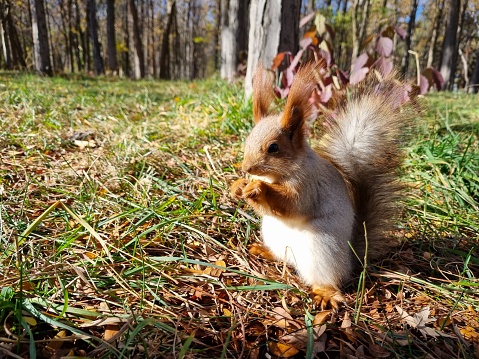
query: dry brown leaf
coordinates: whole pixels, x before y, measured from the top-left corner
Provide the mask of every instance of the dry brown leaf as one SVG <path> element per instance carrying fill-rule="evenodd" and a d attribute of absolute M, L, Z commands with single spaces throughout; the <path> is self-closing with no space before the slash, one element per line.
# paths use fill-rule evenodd
<path fill-rule="evenodd" d="M 305 328 L 300 329 L 302 330 L 295 331 L 281 337 L 282 341 L 294 346 L 299 349 L 303 349 L 306 348 L 309 339 L 308 334 L 308 330 Z M 317 353 L 324 352 L 326 348 L 326 344 L 327 336 L 325 333 L 327 327 L 325 323 L 321 326 L 317 326 L 313 327 L 314 344 L 313 349 L 313 355 L 316 355 Z"/>
<path fill-rule="evenodd" d="M 213 277 L 219 278 L 224 271 L 225 273 L 225 270 L 223 269 L 212 267 L 207 266 L 203 272 L 203 274 L 209 275 Z M 219 260 L 215 262 L 215 264 L 216 266 L 225 268 L 226 270 L 226 264 L 224 261 L 220 260 Z"/>
<path fill-rule="evenodd" d="M 390 356 L 390 352 L 382 346 L 373 343 L 369 345 L 369 350 L 373 357 L 376 358 L 387 358 Z"/>
<path fill-rule="evenodd" d="M 331 310 L 323 310 L 325 311 L 321 311 L 316 314 L 313 320 L 313 325 L 320 325 L 324 324 L 327 320 L 330 314 L 331 314 Z"/>
<path fill-rule="evenodd" d="M 280 343 L 272 342 L 269 343 L 269 348 L 272 353 L 273 354 L 279 357 L 286 358 L 287 358 L 291 357 L 295 355 L 300 351 L 292 345 Z"/>
<path fill-rule="evenodd" d="M 451 323 L 452 325 L 452 320 L 450 316 L 446 316 L 448 317 L 439 317 L 435 323 L 434 323 L 437 328 L 443 328 L 449 326 Z"/>
<path fill-rule="evenodd" d="M 117 334 L 119 330 L 119 326 L 116 324 L 108 324 L 110 325 L 106 325 L 104 335 L 104 340 L 108 341 L 109 340 Z"/>
<path fill-rule="evenodd" d="M 61 348 L 64 342 L 61 340 L 57 340 L 66 337 L 67 334 L 65 330 L 60 330 L 55 336 L 47 345 L 48 348 L 53 350 L 57 350 Z"/>
<path fill-rule="evenodd" d="M 345 313 L 341 326 L 341 328 L 350 328 L 352 324 L 350 317 L 349 312 L 345 312 Z"/>
<path fill-rule="evenodd" d="M 474 328 L 470 326 L 466 326 L 465 328 L 460 329 L 460 332 L 466 340 L 471 341 L 479 341 L 479 334 Z"/>

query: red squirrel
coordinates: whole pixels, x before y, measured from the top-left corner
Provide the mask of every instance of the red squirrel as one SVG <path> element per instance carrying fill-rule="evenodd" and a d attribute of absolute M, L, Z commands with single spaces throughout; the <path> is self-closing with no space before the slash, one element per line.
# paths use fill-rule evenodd
<path fill-rule="evenodd" d="M 336 101 L 337 106 L 333 114 L 326 116 L 317 148 L 313 150 L 308 141 L 311 123 L 318 111 L 310 99 L 317 85 L 318 65 L 305 65 L 296 73 L 283 113 L 271 114 L 269 110 L 273 100 L 272 84 L 263 68 L 258 70 L 253 81 L 253 115 L 255 126 L 246 140 L 242 168 L 251 179 L 241 178 L 232 183 L 231 194 L 237 199 L 243 199 L 262 217 L 261 232 L 264 247 L 256 247 L 256 253 L 271 259 L 284 260 L 296 269 L 303 282 L 311 287 L 315 302 L 323 308 L 327 306 L 337 309 L 340 302 L 345 302 L 340 287 L 353 276 L 353 271 L 364 258 L 367 238 L 368 258 L 375 258 L 385 253 L 393 241 L 385 234 L 391 227 L 391 220 L 395 217 L 400 189 L 397 173 L 402 161 L 401 138 L 408 122 L 408 111 L 403 110 L 401 105 L 405 95 L 405 86 L 393 78 L 382 81 L 366 81 L 365 85 L 350 89 L 346 95 Z"/>

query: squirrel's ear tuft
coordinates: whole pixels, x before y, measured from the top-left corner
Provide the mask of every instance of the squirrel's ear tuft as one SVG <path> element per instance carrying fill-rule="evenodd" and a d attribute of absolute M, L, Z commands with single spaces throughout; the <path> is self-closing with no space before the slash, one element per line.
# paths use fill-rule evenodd
<path fill-rule="evenodd" d="M 298 133 L 306 134 L 309 130 L 308 125 L 309 127 L 310 122 L 317 113 L 314 103 L 313 92 L 318 84 L 319 68 L 321 65 L 310 63 L 300 68 L 293 81 L 285 107 L 281 122 L 281 126 L 283 130 Z"/>
<path fill-rule="evenodd" d="M 265 117 L 269 114 L 269 110 L 270 106 L 274 99 L 273 85 L 273 81 L 272 74 L 267 71 L 262 65 L 259 65 L 257 69 L 253 78 L 253 118 L 255 123 L 259 122 L 261 118 Z"/>

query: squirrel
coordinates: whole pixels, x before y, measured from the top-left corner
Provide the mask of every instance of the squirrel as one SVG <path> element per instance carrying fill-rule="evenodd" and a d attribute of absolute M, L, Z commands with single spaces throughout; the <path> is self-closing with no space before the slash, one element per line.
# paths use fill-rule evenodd
<path fill-rule="evenodd" d="M 261 228 L 262 245 L 254 245 L 250 252 L 269 259 L 285 261 L 296 269 L 303 282 L 311 287 L 314 302 L 323 309 L 329 306 L 337 310 L 340 303 L 345 302 L 341 289 L 345 282 L 351 279 L 354 270 L 363 260 L 366 250 L 368 260 L 385 254 L 394 242 L 385 234 L 392 229 L 392 220 L 397 213 L 401 187 L 397 176 L 403 157 L 400 140 L 408 125 L 408 111 L 404 109 L 405 85 L 391 77 L 382 81 L 366 81 L 365 85 L 352 88 L 340 99 L 336 100 L 336 110 L 327 116 L 322 127 L 318 146 L 313 150 L 308 141 L 311 124 L 319 112 L 310 98 L 318 83 L 318 65 L 310 64 L 300 68 L 293 81 L 283 112 L 271 115 L 269 108 L 274 98 L 271 81 L 262 67 L 257 71 L 253 80 L 253 118 L 256 124 L 246 140 L 242 168 L 250 177 L 237 179 L 231 186 L 232 197 L 246 201 L 262 219 Z"/>

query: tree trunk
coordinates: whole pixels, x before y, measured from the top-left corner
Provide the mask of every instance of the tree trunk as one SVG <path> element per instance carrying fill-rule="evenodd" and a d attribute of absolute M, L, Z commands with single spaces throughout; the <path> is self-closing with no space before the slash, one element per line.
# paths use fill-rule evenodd
<path fill-rule="evenodd" d="M 253 75 L 260 61 L 266 68 L 270 67 L 272 62 L 278 51 L 280 42 L 281 24 L 281 18 L 282 0 L 252 0 L 250 7 L 250 22 L 249 37 L 248 56 L 247 69 L 245 83 L 245 98 L 248 99 L 252 94 L 252 81 Z"/>
<path fill-rule="evenodd" d="M 170 34 L 172 31 L 174 19 L 176 18 L 176 2 L 177 1 L 173 0 L 169 6 L 167 25 L 165 30 L 163 34 L 161 50 L 160 59 L 160 79 L 171 79 L 170 64 Z"/>
<path fill-rule="evenodd" d="M 107 0 L 107 40 L 108 66 L 110 70 L 115 76 L 118 71 L 117 52 L 116 45 L 115 22 L 115 0 Z"/>
<path fill-rule="evenodd" d="M 455 57 L 456 43 L 456 38 L 458 26 L 460 9 L 460 0 L 449 0 L 448 3 L 449 7 L 446 20 L 447 22 L 445 35 L 443 45 L 442 57 L 440 71 L 444 80 L 444 88 L 450 89 L 454 80 L 454 75 L 451 71 L 456 67 L 453 63 Z"/>
<path fill-rule="evenodd" d="M 103 61 L 101 55 L 100 44 L 98 38 L 98 28 L 96 16 L 96 0 L 88 0 L 87 5 L 88 26 L 89 30 L 90 39 L 92 47 L 94 64 L 95 72 L 96 75 L 100 75 L 104 73 Z"/>
<path fill-rule="evenodd" d="M 359 54 L 359 50 L 361 45 L 365 40 L 367 25 L 368 25 L 371 0 L 353 0 L 352 9 L 352 45 L 351 63 L 354 63 Z M 346 3 L 347 6 L 347 0 Z"/>
<path fill-rule="evenodd" d="M 299 33 L 300 31 L 299 26 L 301 11 L 301 0 L 283 0 L 281 7 L 281 27 L 279 47 L 277 52 L 281 52 L 288 51 L 295 55 L 299 49 Z"/>
<path fill-rule="evenodd" d="M 436 48 L 437 40 L 439 31 L 442 21 L 442 17 L 444 6 L 443 2 L 441 0 L 437 2 L 437 14 L 434 20 L 433 27 L 428 54 L 427 64 L 426 67 L 428 68 L 433 66 L 434 60 L 434 56 Z"/>
<path fill-rule="evenodd" d="M 132 30 L 132 35 L 133 44 L 132 48 L 133 52 L 133 77 L 136 79 L 144 78 L 145 74 L 144 54 L 143 49 L 143 45 L 141 37 L 141 33 L 139 25 L 139 21 L 137 8 L 134 0 L 129 0 L 129 19 L 130 27 Z"/>
<path fill-rule="evenodd" d="M 48 43 L 48 33 L 45 9 L 43 0 L 31 0 L 32 26 L 33 50 L 34 53 L 35 69 L 40 74 L 45 74 L 49 76 L 53 76 L 53 70 L 51 65 L 49 44 Z"/>
<path fill-rule="evenodd" d="M 403 76 L 406 76 L 408 71 L 409 65 L 409 61 L 410 57 L 409 50 L 411 49 L 412 39 L 413 34 L 415 27 L 416 16 L 419 0 L 413 0 L 411 6 L 411 10 L 409 18 L 408 27 L 405 40 L 405 53 L 402 62 L 401 72 Z"/>
<path fill-rule="evenodd" d="M 25 57 L 18 35 L 17 29 L 13 20 L 13 6 L 9 1 L 5 1 L 0 4 L 1 23 L 3 46 L 3 51 L 7 68 L 12 69 L 26 67 Z"/>
<path fill-rule="evenodd" d="M 243 72 L 246 65 L 248 46 L 248 38 L 247 36 L 249 28 L 249 14 L 250 0 L 222 0 L 221 3 L 221 48 L 221 77 L 230 81 L 234 79 L 238 72 Z"/>
<path fill-rule="evenodd" d="M 478 93 L 479 91 L 479 47 L 476 53 L 476 60 L 474 68 L 471 79 L 470 86 L 468 92 L 471 93 Z"/>
<path fill-rule="evenodd" d="M 457 37 L 452 63 L 451 70 L 450 89 L 452 89 L 454 85 L 454 80 L 455 82 L 454 76 L 456 73 L 459 56 L 460 48 L 463 38 L 463 34 L 465 17 L 467 10 L 468 0 L 462 0 L 463 4 L 460 17 L 460 20 L 458 24 Z"/>

